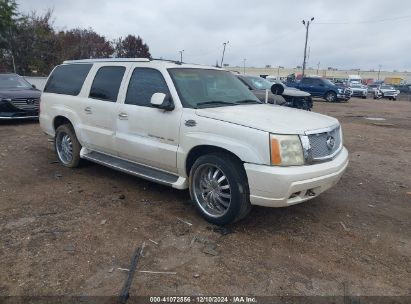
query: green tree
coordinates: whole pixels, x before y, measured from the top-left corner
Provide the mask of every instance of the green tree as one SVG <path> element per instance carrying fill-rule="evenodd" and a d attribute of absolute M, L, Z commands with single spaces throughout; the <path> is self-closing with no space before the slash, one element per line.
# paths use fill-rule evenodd
<path fill-rule="evenodd" d="M 148 44 L 144 43 L 140 36 L 135 37 L 134 35 L 129 35 L 124 39 L 120 38 L 114 42 L 115 46 L 115 53 L 116 57 L 123 58 L 151 58 L 151 53 L 150 55 Z"/>
<path fill-rule="evenodd" d="M 15 30 L 18 20 L 19 15 L 17 9 L 17 4 L 15 0 L 0 0 L 0 70 L 8 71 L 12 69 L 13 65 L 14 57 L 13 38 L 13 34 Z"/>
<path fill-rule="evenodd" d="M 54 66 L 58 63 L 57 44 L 57 39 L 53 28 L 52 17 L 52 11 L 48 11 L 44 15 L 40 16 L 33 12 L 21 19 L 16 28 L 14 36 L 15 61 L 16 63 L 18 73 L 24 75 L 47 75 Z"/>

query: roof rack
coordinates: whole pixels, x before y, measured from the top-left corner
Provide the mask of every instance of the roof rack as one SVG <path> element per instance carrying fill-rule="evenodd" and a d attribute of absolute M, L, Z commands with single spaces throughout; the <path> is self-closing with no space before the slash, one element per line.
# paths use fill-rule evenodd
<path fill-rule="evenodd" d="M 185 62 L 183 62 L 176 60 L 167 59 L 159 58 L 153 58 L 150 60 L 157 61 L 161 61 L 173 63 L 180 65 L 184 63 Z"/>
<path fill-rule="evenodd" d="M 102 58 L 100 59 L 91 59 L 71 60 L 67 60 L 63 62 L 63 64 L 76 63 L 86 63 L 105 62 L 148 62 L 151 60 L 147 58 Z"/>

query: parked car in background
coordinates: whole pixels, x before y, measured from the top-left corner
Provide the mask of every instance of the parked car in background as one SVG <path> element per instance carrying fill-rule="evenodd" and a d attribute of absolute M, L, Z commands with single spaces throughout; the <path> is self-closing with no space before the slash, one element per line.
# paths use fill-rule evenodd
<path fill-rule="evenodd" d="M 406 84 L 402 85 L 397 85 L 393 87 L 401 93 L 406 94 L 411 94 L 411 84 Z"/>
<path fill-rule="evenodd" d="M 392 86 L 390 85 L 382 84 L 375 90 L 374 95 L 374 99 L 378 99 L 385 98 L 391 100 L 396 100 L 398 95 L 399 95 L 400 91 L 396 89 Z"/>
<path fill-rule="evenodd" d="M 351 91 L 349 88 L 339 87 L 332 82 L 326 79 L 319 77 L 304 77 L 299 81 L 291 82 L 287 82 L 286 85 L 290 87 L 294 87 L 306 92 L 310 93 L 312 97 L 317 97 L 322 98 L 329 102 L 346 101 L 350 99 L 351 95 Z"/>
<path fill-rule="evenodd" d="M 349 85 L 353 84 L 356 83 L 354 84 L 360 83 L 361 85 L 362 81 L 362 77 L 358 75 L 348 75 L 348 77 L 347 81 Z"/>
<path fill-rule="evenodd" d="M 255 76 L 239 75 L 235 75 L 263 102 L 265 102 L 266 90 L 269 90 L 268 97 L 268 102 L 305 110 L 311 110 L 313 106 L 312 98 L 310 94 L 294 88 L 289 88 L 280 81 L 275 81 L 271 82 L 264 79 L 260 77 Z M 277 84 L 283 87 L 283 92 L 279 95 L 274 94 L 270 91 L 273 84 Z"/>
<path fill-rule="evenodd" d="M 350 85 L 350 89 L 352 93 L 351 94 L 352 97 L 359 97 L 365 99 L 367 98 L 368 92 L 367 87 L 359 83 L 351 83 Z"/>
<path fill-rule="evenodd" d="M 55 152 L 61 164 L 70 168 L 77 167 L 83 159 L 178 189 L 188 189 L 194 204 L 201 215 L 212 224 L 223 225 L 240 220 L 248 215 L 253 205 L 272 207 L 286 207 L 312 199 L 334 186 L 341 178 L 349 162 L 348 150 L 343 146 L 342 129 L 337 119 L 316 113 L 262 103 L 234 74 L 219 68 L 140 58 L 128 59 L 104 59 L 69 61 L 56 67 L 50 75 L 42 95 L 40 126 L 45 133 L 54 138 Z"/>
<path fill-rule="evenodd" d="M 39 104 L 41 92 L 19 75 L 10 73 L 6 73 L 4 74 L 0 74 L 0 120 L 21 119 L 33 119 L 38 118 L 39 108 Z"/>
<path fill-rule="evenodd" d="M 374 94 L 375 90 L 379 88 L 378 87 L 381 85 L 379 84 L 371 84 L 367 85 L 367 92 L 373 94 Z"/>

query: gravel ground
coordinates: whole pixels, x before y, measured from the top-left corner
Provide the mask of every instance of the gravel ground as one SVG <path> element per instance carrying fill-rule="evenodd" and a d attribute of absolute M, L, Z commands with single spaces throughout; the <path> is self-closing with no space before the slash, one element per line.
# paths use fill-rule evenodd
<path fill-rule="evenodd" d="M 0 124 L 0 295 L 118 295 L 126 279 L 130 260 L 137 246 L 146 243 L 130 291 L 131 295 L 411 295 L 411 103 L 406 101 L 370 100 L 351 99 L 349 103 L 333 104 L 317 101 L 314 106 L 315 111 L 337 117 L 342 123 L 346 145 L 350 152 L 350 165 L 339 184 L 317 198 L 299 205 L 280 209 L 254 208 L 248 219 L 220 230 L 201 219 L 190 202 L 188 192 L 171 189 L 93 164 L 87 164 L 78 169 L 66 169 L 58 163 L 51 143 L 41 131 L 37 122 L 9 122 Z M 166 274 L 143 273 L 139 271 L 160 271 L 171 272 Z M 366 120 L 367 117 L 385 118 L 386 120 Z"/>

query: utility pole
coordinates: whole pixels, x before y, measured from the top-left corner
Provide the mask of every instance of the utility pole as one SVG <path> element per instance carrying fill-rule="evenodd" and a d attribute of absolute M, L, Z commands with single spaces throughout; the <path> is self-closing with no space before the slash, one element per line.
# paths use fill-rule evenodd
<path fill-rule="evenodd" d="M 277 78 L 279 78 L 279 70 L 285 68 L 281 66 L 278 66 L 277 71 Z"/>
<path fill-rule="evenodd" d="M 317 67 L 317 75 L 319 75 L 319 70 L 320 62 L 318 62 Z"/>
<path fill-rule="evenodd" d="M 221 62 L 221 67 L 223 67 L 224 56 L 225 52 L 226 46 L 229 42 L 229 41 L 225 42 L 223 44 L 223 50 Z"/>
<path fill-rule="evenodd" d="M 378 73 L 378 82 L 380 79 L 380 73 L 382 65 L 380 63 Z"/>
<path fill-rule="evenodd" d="M 183 54 L 184 50 L 177 51 L 180 53 L 180 61 L 182 64 L 183 60 Z"/>
<path fill-rule="evenodd" d="M 244 58 L 243 61 L 243 73 L 245 76 L 245 70 L 246 60 L 248 59 Z"/>
<path fill-rule="evenodd" d="M 307 50 L 308 34 L 309 30 L 310 20 L 311 22 L 315 19 L 314 18 L 313 16 L 309 21 L 302 20 L 303 25 L 306 27 L 306 35 L 304 51 L 304 55 L 303 66 L 302 75 L 304 78 L 305 74 L 306 64 Z"/>

